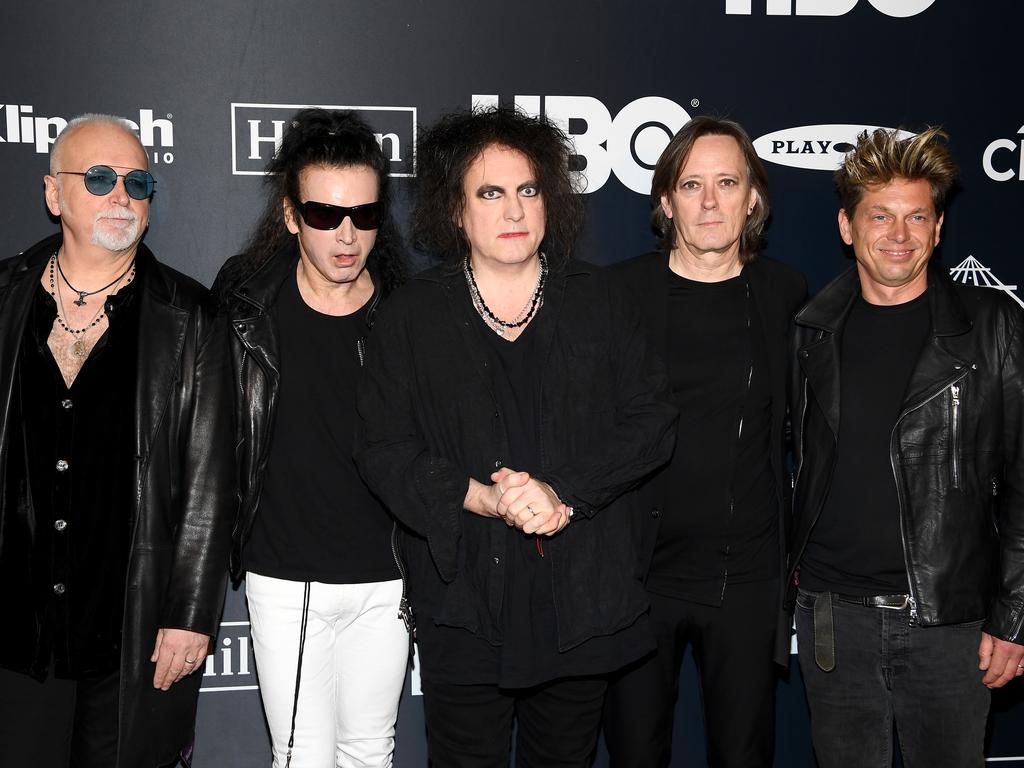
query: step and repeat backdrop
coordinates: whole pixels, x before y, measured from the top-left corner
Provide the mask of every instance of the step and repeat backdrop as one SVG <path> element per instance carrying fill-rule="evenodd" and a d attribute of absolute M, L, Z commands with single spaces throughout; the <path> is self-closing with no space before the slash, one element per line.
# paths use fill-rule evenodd
<path fill-rule="evenodd" d="M 593 262 L 609 264 L 652 248 L 648 194 L 653 165 L 670 136 L 693 115 L 710 114 L 732 118 L 746 126 L 769 170 L 773 210 L 765 253 L 803 270 L 813 291 L 852 264 L 838 237 L 831 172 L 859 131 L 876 125 L 916 131 L 939 123 L 947 128 L 963 177 L 947 215 L 938 256 L 958 280 L 1005 292 L 1022 302 L 1021 220 L 1024 209 L 1024 78 L 1019 51 L 1024 31 L 1024 7 L 1016 0 L 694 0 L 582 3 L 535 0 L 499 3 L 315 0 L 226 0 L 218 3 L 36 2 L 9 0 L 0 11 L 0 158 L 6 183 L 0 186 L 0 251 L 11 256 L 56 229 L 42 201 L 49 146 L 68 119 L 87 110 L 120 114 L 135 122 L 158 184 L 146 242 L 162 260 L 208 284 L 225 258 L 239 250 L 263 203 L 262 173 L 291 114 L 306 104 L 359 109 L 373 125 L 390 160 L 403 220 L 416 170 L 416 131 L 448 110 L 498 102 L 547 116 L 564 126 L 575 146 L 574 168 L 585 178 L 588 224 L 578 255 Z M 242 589 L 230 591 L 216 651 L 205 663 L 194 764 L 198 768 L 269 765 L 269 750 Z M 796 658 L 779 688 L 778 766 L 814 766 L 799 668 Z M 1024 766 L 1024 684 L 1017 683 L 994 698 L 988 750 L 991 764 Z M 687 660 L 677 714 L 674 766 L 705 765 L 695 671 Z M 396 765 L 405 768 L 427 764 L 418 674 L 412 664 L 400 712 Z"/>

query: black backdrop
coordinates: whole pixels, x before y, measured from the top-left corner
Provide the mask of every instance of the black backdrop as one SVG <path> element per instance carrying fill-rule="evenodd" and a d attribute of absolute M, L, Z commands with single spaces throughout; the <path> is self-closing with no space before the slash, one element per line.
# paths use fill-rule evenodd
<path fill-rule="evenodd" d="M 1016 0 L 698 0 L 584 3 L 531 0 L 501 3 L 381 0 L 371 3 L 336 0 L 133 3 L 100 0 L 88 3 L 7 1 L 0 12 L 0 161 L 7 181 L 0 190 L 0 245 L 12 255 L 54 230 L 41 198 L 49 142 L 67 118 L 88 110 L 122 114 L 138 123 L 158 184 L 147 242 L 161 259 L 209 284 L 224 258 L 238 250 L 263 201 L 259 172 L 272 150 L 276 123 L 304 104 L 363 108 L 392 156 L 401 216 L 407 211 L 409 179 L 415 172 L 414 130 L 449 109 L 499 99 L 560 120 L 573 135 L 588 182 L 588 226 L 579 255 L 608 264 L 652 247 L 646 193 L 651 166 L 672 131 L 693 114 L 716 114 L 744 123 L 768 164 L 774 209 L 765 253 L 803 269 L 813 290 L 850 264 L 835 231 L 836 202 L 828 172 L 838 161 L 837 145 L 851 140 L 861 126 L 905 127 L 946 126 L 962 170 L 962 185 L 948 213 L 939 257 L 961 279 L 1011 287 L 1024 280 L 1016 243 L 1024 194 L 1024 107 L 1021 102 L 1022 5 Z M 208 664 L 200 703 L 196 766 L 266 765 L 269 752 L 258 698 L 242 593 L 231 592 L 216 656 Z M 813 766 L 798 664 L 779 688 L 778 765 Z M 1011 688 L 995 698 L 989 754 L 1002 765 L 1024 765 L 1024 694 Z M 677 715 L 676 766 L 703 764 L 695 675 L 688 661 Z M 421 706 L 414 673 L 400 713 L 396 766 L 425 765 Z"/>

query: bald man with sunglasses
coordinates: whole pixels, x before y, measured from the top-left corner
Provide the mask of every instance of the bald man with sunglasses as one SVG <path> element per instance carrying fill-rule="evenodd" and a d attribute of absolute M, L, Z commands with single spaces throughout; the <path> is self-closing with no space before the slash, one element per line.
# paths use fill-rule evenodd
<path fill-rule="evenodd" d="M 220 623 L 235 506 L 233 452 L 226 323 L 216 319 L 207 289 L 160 263 L 142 243 L 155 186 L 144 149 L 125 119 L 92 113 L 72 120 L 56 140 L 44 184 L 47 209 L 60 220 L 60 231 L 0 265 L 0 596 L 5 626 L 0 643 L 0 765 L 146 768 L 171 764 L 191 741 L 202 665 Z"/>

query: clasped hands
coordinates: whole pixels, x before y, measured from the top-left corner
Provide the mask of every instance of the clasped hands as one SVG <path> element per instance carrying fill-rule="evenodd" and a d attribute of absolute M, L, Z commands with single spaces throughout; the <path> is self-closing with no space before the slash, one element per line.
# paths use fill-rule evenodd
<path fill-rule="evenodd" d="M 521 529 L 524 533 L 551 536 L 560 531 L 568 524 L 570 519 L 567 505 L 562 502 L 550 485 L 531 476 L 525 471 L 516 471 L 504 467 L 490 475 L 493 485 L 487 490 L 494 506 L 494 515 L 503 518 L 508 525 Z"/>

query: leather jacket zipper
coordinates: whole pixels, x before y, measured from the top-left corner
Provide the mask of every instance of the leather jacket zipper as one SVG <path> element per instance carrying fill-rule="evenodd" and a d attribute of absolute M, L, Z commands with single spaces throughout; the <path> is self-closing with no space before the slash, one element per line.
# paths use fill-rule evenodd
<path fill-rule="evenodd" d="M 405 568 L 400 556 L 397 538 L 398 536 L 397 522 L 393 522 L 393 526 L 391 534 L 391 549 L 394 561 L 399 571 L 402 582 L 402 594 L 400 600 L 398 616 L 403 622 L 407 631 L 411 634 L 415 635 L 415 618 L 407 597 L 407 576 Z"/>
<path fill-rule="evenodd" d="M 902 476 L 897 467 L 895 445 L 897 430 L 903 418 L 927 404 L 945 392 L 947 386 L 943 387 L 920 403 L 899 416 L 890 433 L 890 463 L 897 489 L 897 497 L 899 509 L 899 524 L 902 548 L 907 578 L 909 592 L 910 618 L 912 624 L 916 624 L 918 620 L 917 601 L 908 557 L 905 525 L 905 494 L 902 481 Z M 956 389 L 958 398 L 959 390 L 958 383 L 968 375 L 968 370 L 964 369 L 961 374 L 948 384 L 951 392 Z M 957 399 L 957 409 L 960 403 Z"/>
<path fill-rule="evenodd" d="M 960 469 L 960 424 L 961 408 L 960 393 L 961 389 L 959 384 L 952 384 L 950 388 L 952 405 L 951 426 L 951 465 L 952 487 L 959 490 L 961 484 Z"/>

